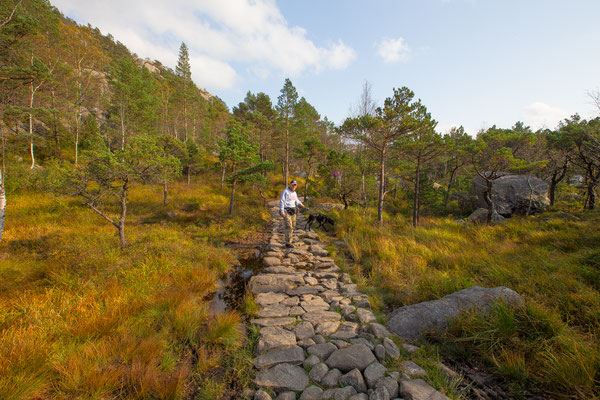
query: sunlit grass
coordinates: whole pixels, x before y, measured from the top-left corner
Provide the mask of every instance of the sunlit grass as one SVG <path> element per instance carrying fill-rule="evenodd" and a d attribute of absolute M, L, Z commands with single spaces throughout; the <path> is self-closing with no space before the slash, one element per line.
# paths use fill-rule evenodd
<path fill-rule="evenodd" d="M 0 399 L 143 398 L 178 399 L 196 394 L 199 382 L 209 376 L 216 386 L 232 385 L 213 373 L 223 362 L 242 353 L 243 337 L 239 329 L 240 317 L 234 313 L 208 315 L 208 295 L 215 291 L 217 279 L 233 265 L 235 256 L 220 246 L 225 242 L 239 240 L 261 229 L 269 214 L 262 207 L 262 200 L 249 191 L 239 190 L 240 202 L 233 217 L 227 216 L 228 194 L 215 185 L 174 183 L 169 187 L 169 205 L 162 206 L 162 188 L 158 186 L 136 186 L 131 191 L 126 227 L 127 247 L 121 250 L 115 228 L 72 198 L 42 193 L 10 194 L 4 238 L 0 244 Z"/>
<path fill-rule="evenodd" d="M 456 341 L 464 348 L 457 353 L 477 354 L 499 373 L 519 385 L 542 383 L 545 389 L 582 398 L 600 394 L 597 377 L 600 372 L 598 349 L 600 329 L 600 232 L 598 211 L 579 214 L 582 222 L 564 218 L 552 212 L 527 218 L 515 218 L 494 226 L 466 224 L 447 218 L 424 218 L 420 227 L 415 229 L 403 215 L 389 217 L 382 226 L 373 223 L 373 215 L 363 216 L 359 210 L 336 211 L 336 234 L 347 243 L 348 255 L 357 264 L 348 266 L 360 288 L 372 287 L 391 308 L 439 298 L 456 291 L 475 285 L 487 287 L 508 286 L 526 298 L 527 310 L 516 314 L 512 311 L 498 309 L 492 319 L 472 316 L 462 321 L 445 341 Z"/>

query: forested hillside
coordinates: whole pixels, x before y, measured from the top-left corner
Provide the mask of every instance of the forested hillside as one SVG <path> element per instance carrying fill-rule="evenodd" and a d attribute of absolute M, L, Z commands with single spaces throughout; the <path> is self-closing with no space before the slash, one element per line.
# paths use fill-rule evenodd
<path fill-rule="evenodd" d="M 242 333 L 243 320 L 256 309 L 250 294 L 237 309 L 215 314 L 209 304 L 218 282 L 237 262 L 225 243 L 255 240 L 269 219 L 265 201 L 275 198 L 291 179 L 299 180 L 299 197 L 313 208 L 320 203 L 339 203 L 340 210 L 326 212 L 337 221 L 330 243 L 344 243 L 334 252 L 358 285 L 371 295 L 373 307 L 381 317 L 395 307 L 436 298 L 473 285 L 504 285 L 520 291 L 527 303 L 524 311 L 495 316 L 494 326 L 476 316 L 465 317 L 447 334 L 430 338 L 430 355 L 462 361 L 475 357 L 519 397 L 527 391 L 564 398 L 591 398 L 599 395 L 600 274 L 596 196 L 600 179 L 600 117 L 586 119 L 576 114 L 550 129 L 534 130 L 517 120 L 512 127 L 493 126 L 470 136 L 461 125 L 440 133 L 435 118 L 411 88 L 391 88 L 383 104 L 377 104 L 366 81 L 345 121 L 337 126 L 300 95 L 290 79 L 285 79 L 277 96 L 248 92 L 244 100 L 230 109 L 219 98 L 194 84 L 187 45 L 182 42 L 175 70 L 131 52 L 109 33 L 73 22 L 45 0 L 5 0 L 0 3 L 0 127 L 2 151 L 0 193 L 0 399 L 133 398 L 241 398 L 252 385 L 252 347 L 256 341 L 255 326 Z M 500 209 L 493 191 L 506 174 L 525 176 L 526 197 L 509 213 Z M 546 182 L 549 202 L 540 207 L 534 199 L 533 178 Z M 451 398 L 468 398 L 468 391 L 444 388 Z M 477 209 L 484 209 L 478 225 L 465 219 Z M 482 184 L 479 198 L 472 193 L 474 178 Z M 590 92 L 590 98 L 600 105 L 600 93 Z"/>

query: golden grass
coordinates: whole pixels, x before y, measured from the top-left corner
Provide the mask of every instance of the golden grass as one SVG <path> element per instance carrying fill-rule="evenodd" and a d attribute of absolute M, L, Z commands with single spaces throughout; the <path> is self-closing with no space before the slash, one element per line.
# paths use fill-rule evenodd
<path fill-rule="evenodd" d="M 489 287 L 508 286 L 526 298 L 527 309 L 520 313 L 498 310 L 492 320 L 470 317 L 464 320 L 446 341 L 456 340 L 484 358 L 500 373 L 518 383 L 543 383 L 557 392 L 582 398 L 600 394 L 598 379 L 600 368 L 598 353 L 600 333 L 600 233 L 598 212 L 581 214 L 582 222 L 562 218 L 555 212 L 527 218 L 514 218 L 501 225 L 494 226 L 463 224 L 447 218 L 424 218 L 422 226 L 416 229 L 401 215 L 390 217 L 382 227 L 372 223 L 372 216 L 363 217 L 359 211 L 338 211 L 336 223 L 336 234 L 346 242 L 349 255 L 361 268 L 349 267 L 358 273 L 357 282 L 363 288 L 374 287 L 389 308 L 438 298 L 473 285 Z M 527 332 L 521 330 L 522 325 L 529 327 Z"/>
<path fill-rule="evenodd" d="M 239 330 L 240 316 L 235 313 L 209 315 L 207 296 L 215 290 L 218 278 L 231 267 L 236 257 L 220 246 L 227 241 L 238 240 L 260 229 L 268 217 L 261 200 L 241 190 L 238 209 L 232 217 L 227 215 L 228 193 L 207 185 L 175 183 L 170 186 L 169 205 L 162 206 L 162 188 L 158 186 L 136 186 L 131 191 L 126 228 L 128 247 L 120 250 L 115 229 L 75 199 L 51 194 L 30 192 L 10 195 L 5 233 L 0 246 L 0 399 L 67 399 L 78 398 L 111 399 L 181 399 L 193 396 L 205 374 L 210 374 L 242 346 L 242 336 Z M 212 376 L 211 381 L 219 383 L 218 377 Z"/>

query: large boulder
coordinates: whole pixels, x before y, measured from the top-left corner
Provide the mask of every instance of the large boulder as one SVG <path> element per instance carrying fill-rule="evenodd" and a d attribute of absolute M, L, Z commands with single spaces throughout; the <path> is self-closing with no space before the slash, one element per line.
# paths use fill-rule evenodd
<path fill-rule="evenodd" d="M 492 199 L 496 207 L 497 213 L 505 217 L 509 217 L 512 215 L 525 215 L 527 212 L 534 213 L 541 211 L 550 204 L 548 193 L 548 184 L 542 180 L 532 176 L 509 174 L 504 174 L 494 181 L 492 191 Z M 478 198 L 478 207 L 487 209 L 487 205 L 484 199 L 484 193 L 486 186 L 484 179 L 477 175 L 471 180 L 471 190 Z"/>
<path fill-rule="evenodd" d="M 474 309 L 487 313 L 497 301 L 503 301 L 512 306 L 521 306 L 523 301 L 519 294 L 507 287 L 485 288 L 474 286 L 446 296 L 440 299 L 420 303 L 399 308 L 395 310 L 389 315 L 388 324 L 389 329 L 403 338 L 416 339 L 425 331 L 442 331 L 446 329 L 451 321 L 457 317 L 462 312 Z"/>

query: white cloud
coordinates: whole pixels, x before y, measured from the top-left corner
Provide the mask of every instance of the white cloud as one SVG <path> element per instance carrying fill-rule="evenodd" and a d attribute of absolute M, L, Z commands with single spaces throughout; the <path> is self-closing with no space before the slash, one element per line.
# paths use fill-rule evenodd
<path fill-rule="evenodd" d="M 167 2 L 163 0 L 105 0 L 101 1 L 53 0 L 53 5 L 82 23 L 89 23 L 100 28 L 103 33 L 110 33 L 140 56 L 156 59 L 171 67 L 175 66 L 180 42 L 185 41 L 189 48 L 192 65 L 192 78 L 199 84 L 209 88 L 231 88 L 240 78 L 235 68 L 240 68 L 244 71 L 261 71 L 254 76 L 268 76 L 272 71 L 287 75 L 297 75 L 307 71 L 316 72 L 325 69 L 345 69 L 356 57 L 355 51 L 340 40 L 329 46 L 319 46 L 307 38 L 307 30 L 297 26 L 289 26 L 274 0 L 174 0 Z"/>
<path fill-rule="evenodd" d="M 377 50 L 377 54 L 382 57 L 385 63 L 401 62 L 405 62 L 409 60 L 412 53 L 412 49 L 407 44 L 405 39 L 401 37 L 396 38 L 384 38 L 379 41 L 376 45 Z"/>
<path fill-rule="evenodd" d="M 525 124 L 531 126 L 532 129 L 555 128 L 562 119 L 569 117 L 570 114 L 565 110 L 539 102 L 533 102 L 522 109 L 521 114 L 521 118 Z"/>

